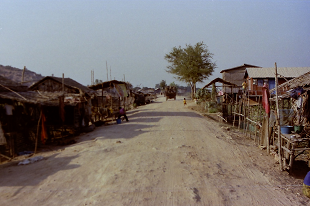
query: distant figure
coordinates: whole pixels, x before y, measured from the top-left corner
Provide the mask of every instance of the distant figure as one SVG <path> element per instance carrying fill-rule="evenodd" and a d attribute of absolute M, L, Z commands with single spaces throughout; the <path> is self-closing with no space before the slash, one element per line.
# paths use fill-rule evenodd
<path fill-rule="evenodd" d="M 245 80 L 242 84 L 243 94 L 247 94 L 247 83 Z"/>
<path fill-rule="evenodd" d="M 245 80 L 242 84 L 242 87 L 244 91 L 246 90 L 247 86 L 247 84 Z"/>
<path fill-rule="evenodd" d="M 120 119 L 122 115 L 123 117 L 124 115 L 124 117 L 128 123 L 128 121 L 129 121 L 126 115 L 126 112 L 124 108 L 120 107 L 119 106 L 120 111 L 119 109 L 119 114 L 118 119 Z"/>
<path fill-rule="evenodd" d="M 186 99 L 185 97 L 183 101 L 184 105 L 184 107 L 187 103 L 186 104 Z"/>

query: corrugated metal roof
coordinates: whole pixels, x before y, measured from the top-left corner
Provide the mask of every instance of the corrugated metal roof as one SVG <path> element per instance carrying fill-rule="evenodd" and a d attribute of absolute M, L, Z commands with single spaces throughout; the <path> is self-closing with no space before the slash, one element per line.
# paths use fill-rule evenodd
<path fill-rule="evenodd" d="M 252 67 L 259 68 L 259 66 L 252 65 L 248 64 L 243 64 L 243 65 L 231 68 L 227 69 L 221 71 L 220 73 L 226 72 L 232 70 L 240 69 L 244 69 L 248 67 Z"/>
<path fill-rule="evenodd" d="M 279 67 L 278 66 L 277 71 L 280 76 L 278 77 L 294 78 L 302 75 L 310 71 L 310 67 Z M 247 68 L 246 71 L 249 77 L 254 78 L 275 78 L 275 68 L 273 67 L 269 67 L 271 68 Z"/>

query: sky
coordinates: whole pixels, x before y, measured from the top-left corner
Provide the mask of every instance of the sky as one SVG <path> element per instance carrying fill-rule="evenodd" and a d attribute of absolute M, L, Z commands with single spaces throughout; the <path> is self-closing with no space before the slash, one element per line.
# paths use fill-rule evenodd
<path fill-rule="evenodd" d="M 214 54 L 212 60 L 217 66 L 212 76 L 196 86 L 201 87 L 221 75 L 220 71 L 245 64 L 251 64 L 263 67 L 273 67 L 276 61 L 278 67 L 310 67 L 310 0 L 100 0 L 0 0 L 0 64 L 13 66 L 21 69 L 25 66 L 30 70 L 45 76 L 53 75 L 59 77 L 69 77 L 85 85 L 91 85 L 91 71 L 94 71 L 94 78 L 104 81 L 113 79 L 129 81 L 133 86 L 146 87 L 154 87 L 164 79 L 168 85 L 173 82 L 179 85 L 186 86 L 184 82 L 177 81 L 172 74 L 166 72 L 168 63 L 164 58 L 174 47 L 194 45 L 198 42 L 202 42 L 208 46 L 208 50 Z"/>

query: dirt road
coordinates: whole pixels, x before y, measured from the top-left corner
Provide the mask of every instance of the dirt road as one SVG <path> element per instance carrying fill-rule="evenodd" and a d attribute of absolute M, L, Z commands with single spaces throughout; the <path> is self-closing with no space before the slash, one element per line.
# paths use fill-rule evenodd
<path fill-rule="evenodd" d="M 237 143 L 231 134 L 220 127 L 218 123 L 200 115 L 183 105 L 182 98 L 178 97 L 176 101 L 172 100 L 167 101 L 162 97 L 155 102 L 128 112 L 129 122 L 99 127 L 92 132 L 79 136 L 77 143 L 55 151 L 47 151 L 37 155 L 45 156 L 43 160 L 27 165 L 17 166 L 17 162 L 0 165 L 0 205 L 131 205 L 260 205 L 307 205 L 309 200 L 301 195 L 301 180 L 295 180 L 274 168 L 274 160 L 256 147 L 242 140 Z"/>

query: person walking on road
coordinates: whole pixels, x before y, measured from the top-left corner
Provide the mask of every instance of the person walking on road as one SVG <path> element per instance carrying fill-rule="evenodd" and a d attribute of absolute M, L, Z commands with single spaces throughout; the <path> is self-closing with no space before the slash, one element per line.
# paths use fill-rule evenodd
<path fill-rule="evenodd" d="M 119 118 L 120 120 L 121 116 L 125 116 L 124 117 L 128 123 L 128 121 L 129 121 L 126 115 L 126 112 L 124 108 L 120 107 L 119 108 L 119 113 L 118 120 Z"/>
<path fill-rule="evenodd" d="M 183 101 L 184 105 L 184 107 L 187 103 L 186 104 L 186 99 L 185 97 Z"/>

